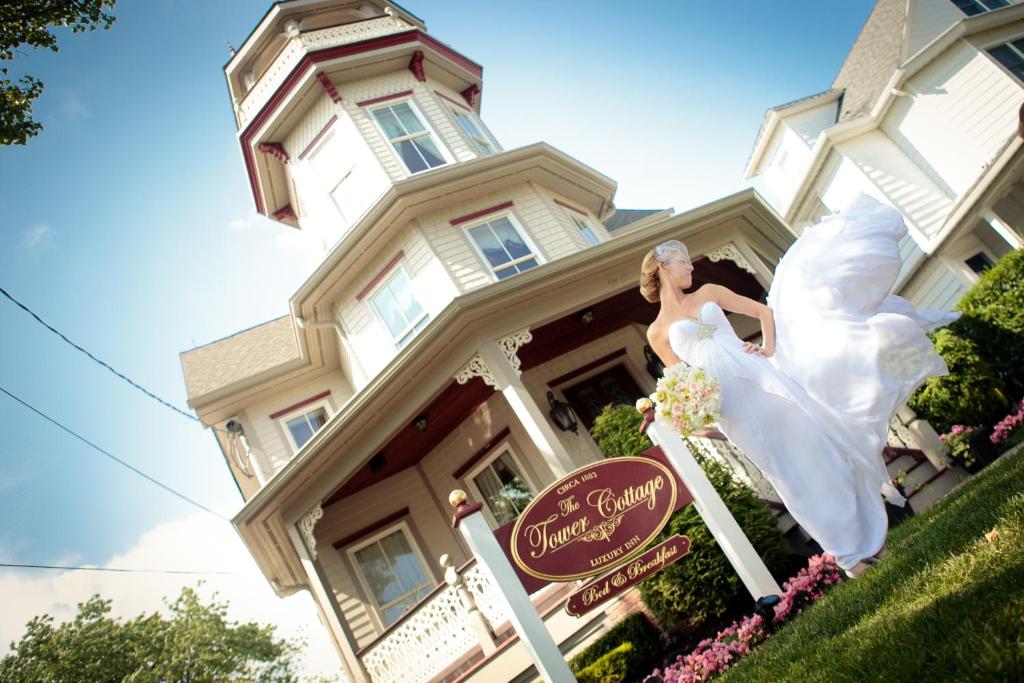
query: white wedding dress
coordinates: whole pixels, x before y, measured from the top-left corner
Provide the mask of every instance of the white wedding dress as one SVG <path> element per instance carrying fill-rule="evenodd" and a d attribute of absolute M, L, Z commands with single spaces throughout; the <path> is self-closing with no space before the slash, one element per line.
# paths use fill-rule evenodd
<path fill-rule="evenodd" d="M 701 306 L 697 319 L 682 319 L 669 325 L 669 342 L 676 355 L 690 365 L 703 366 L 721 382 L 720 429 L 770 480 L 793 517 L 846 569 L 880 550 L 887 534 L 887 518 L 881 494 L 898 506 L 906 503 L 891 484 L 882 457 L 892 413 L 927 376 L 947 374 L 947 367 L 926 336 L 925 330 L 951 322 L 960 314 L 916 309 L 908 301 L 888 294 L 902 265 L 897 244 L 907 231 L 899 212 L 863 194 L 841 212 L 804 231 L 777 266 L 767 301 L 776 319 L 776 352 L 772 358 L 746 353 L 720 306 L 710 301 Z"/>

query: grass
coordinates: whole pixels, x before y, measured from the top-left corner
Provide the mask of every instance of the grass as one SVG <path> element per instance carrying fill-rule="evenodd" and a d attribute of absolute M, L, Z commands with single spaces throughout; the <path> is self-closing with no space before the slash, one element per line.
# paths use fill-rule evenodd
<path fill-rule="evenodd" d="M 858 579 L 841 584 L 770 638 L 765 644 L 717 680 L 732 683 L 750 681 L 850 682 L 875 681 L 1024 681 L 1024 450 L 1002 458 L 922 514 L 908 520 L 889 535 L 889 556 Z M 990 543 L 984 535 L 995 528 L 999 537 Z"/>

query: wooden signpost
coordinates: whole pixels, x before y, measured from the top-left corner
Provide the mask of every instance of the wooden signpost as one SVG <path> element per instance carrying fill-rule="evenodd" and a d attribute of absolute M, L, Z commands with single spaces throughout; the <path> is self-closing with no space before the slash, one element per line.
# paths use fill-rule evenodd
<path fill-rule="evenodd" d="M 576 681 L 528 596 L 551 581 L 568 581 L 601 575 L 570 595 L 565 610 L 577 617 L 603 604 L 672 563 L 683 559 L 689 551 L 690 539 L 676 535 L 644 552 L 647 545 L 657 537 L 673 512 L 692 502 L 754 599 L 782 593 L 778 585 L 676 431 L 651 421 L 652 413 L 646 413 L 644 427 L 656 446 L 637 457 L 611 458 L 576 469 L 543 490 L 513 522 L 492 532 L 481 512 L 482 504 L 468 504 L 464 492 L 454 490 L 449 501 L 457 508 L 452 524 L 460 530 L 483 570 L 490 574 L 509 610 L 512 624 L 545 680 L 557 683 Z"/>

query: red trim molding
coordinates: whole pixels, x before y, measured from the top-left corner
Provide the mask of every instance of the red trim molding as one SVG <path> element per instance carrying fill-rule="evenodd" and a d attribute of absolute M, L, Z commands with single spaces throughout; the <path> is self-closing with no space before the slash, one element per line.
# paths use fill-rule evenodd
<path fill-rule="evenodd" d="M 474 83 L 460 93 L 472 109 L 475 105 L 476 101 L 481 91 L 480 84 Z"/>
<path fill-rule="evenodd" d="M 413 91 L 411 89 L 399 92 L 374 98 L 357 102 L 357 106 L 362 107 L 407 96 L 412 95 Z"/>
<path fill-rule="evenodd" d="M 323 72 L 317 72 L 316 77 L 332 100 L 337 104 L 341 103 L 342 99 L 335 86 L 328 76 Z"/>
<path fill-rule="evenodd" d="M 273 95 L 247 125 L 240 136 L 247 173 L 258 212 L 266 214 L 265 202 L 258 184 L 252 145 L 256 132 L 261 129 L 277 108 L 314 65 L 348 56 L 408 43 L 419 43 L 465 69 L 476 78 L 482 78 L 483 68 L 417 28 L 408 31 L 387 35 L 307 53 L 299 62 Z"/>
<path fill-rule="evenodd" d="M 337 121 L 337 115 L 333 115 L 321 130 L 303 150 L 298 157 L 300 160 L 305 158 L 306 156 L 312 149 L 323 137 L 331 126 Z"/>
<path fill-rule="evenodd" d="M 599 358 L 576 369 L 548 381 L 548 387 L 553 388 L 584 374 L 616 358 L 626 355 L 626 348 L 621 348 L 611 353 Z"/>
<path fill-rule="evenodd" d="M 390 525 L 402 518 L 409 515 L 409 508 L 405 507 L 353 533 L 348 535 L 341 539 L 332 543 L 333 548 L 341 550 L 342 548 Z"/>
<path fill-rule="evenodd" d="M 557 198 L 553 198 L 554 203 L 565 208 L 580 214 L 586 217 L 588 216 L 587 212 L 574 206 L 569 204 L 562 201 Z"/>
<path fill-rule="evenodd" d="M 270 415 L 270 419 L 275 419 L 317 401 L 330 396 L 331 392 L 332 391 L 328 390 L 321 393 L 303 400 L 295 404 L 282 409 L 275 412 Z"/>
<path fill-rule="evenodd" d="M 450 220 L 450 224 L 456 226 L 471 221 L 489 214 L 503 210 L 513 206 L 513 201 L 509 201 Z"/>
<path fill-rule="evenodd" d="M 356 300 L 360 301 L 387 275 L 404 256 L 404 251 L 399 251 L 374 277 L 356 296 Z"/>
<path fill-rule="evenodd" d="M 452 518 L 452 527 L 457 528 L 461 520 L 470 515 L 481 511 L 484 503 L 478 502 L 473 504 L 463 504 L 458 507 Z"/>
<path fill-rule="evenodd" d="M 296 222 L 298 221 L 298 217 L 295 211 L 291 205 L 287 204 L 273 213 L 274 218 L 280 221 L 287 221 Z"/>
<path fill-rule="evenodd" d="M 413 55 L 408 67 L 418 81 L 423 82 L 426 80 L 425 73 L 423 65 L 424 55 L 421 50 L 416 50 Z"/>
<path fill-rule="evenodd" d="M 259 151 L 273 156 L 281 161 L 282 163 L 286 164 L 291 160 L 287 152 L 281 143 L 277 142 L 263 142 L 258 145 L 258 149 Z"/>
<path fill-rule="evenodd" d="M 434 93 L 441 98 L 463 110 L 465 110 L 466 106 L 464 102 L 459 102 L 447 96 L 440 91 L 434 90 Z"/>
<path fill-rule="evenodd" d="M 452 478 L 457 480 L 461 478 L 499 443 L 510 435 L 510 428 L 506 426 L 468 459 L 458 468 L 452 474 Z"/>

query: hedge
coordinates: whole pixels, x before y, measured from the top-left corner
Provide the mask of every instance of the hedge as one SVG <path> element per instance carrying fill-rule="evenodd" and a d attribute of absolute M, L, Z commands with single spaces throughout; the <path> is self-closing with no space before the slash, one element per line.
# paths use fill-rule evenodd
<path fill-rule="evenodd" d="M 570 668 L 580 681 L 584 671 L 594 671 L 611 665 L 606 663 L 595 669 L 596 665 L 614 652 L 620 652 L 611 659 L 624 660 L 629 664 L 626 668 L 631 680 L 641 677 L 659 663 L 661 653 L 659 633 L 643 613 L 634 613 L 616 624 L 570 661 Z M 627 651 L 621 651 L 624 645 L 631 646 Z M 621 678 L 608 680 L 618 681 L 627 679 Z"/>

